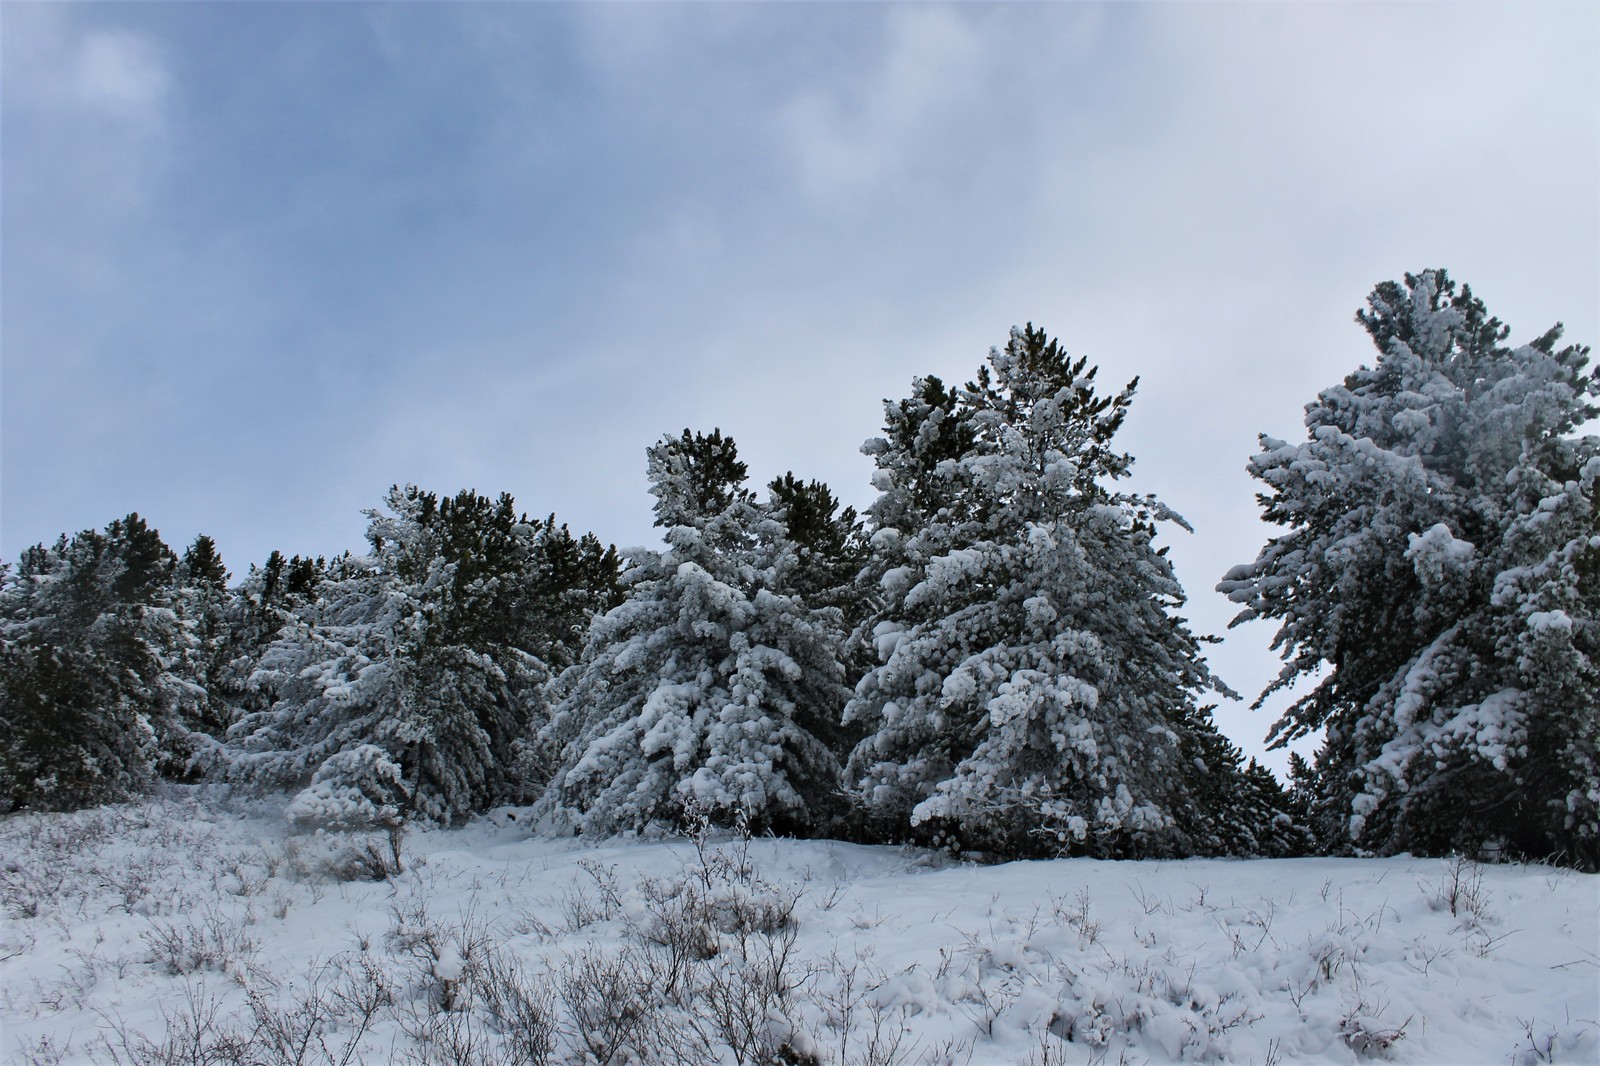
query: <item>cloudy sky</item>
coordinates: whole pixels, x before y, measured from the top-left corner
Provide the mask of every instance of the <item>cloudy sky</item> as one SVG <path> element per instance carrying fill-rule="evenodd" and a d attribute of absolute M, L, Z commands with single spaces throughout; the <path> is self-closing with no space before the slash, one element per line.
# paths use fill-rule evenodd
<path fill-rule="evenodd" d="M 1600 7 L 1589 3 L 882 5 L 826 4 L 37 4 L 4 4 L 0 312 L 3 466 L 0 556 L 138 510 L 176 547 L 209 532 L 238 576 L 272 551 L 331 554 L 362 545 L 363 515 L 393 482 L 514 494 L 521 506 L 625 545 L 654 543 L 642 452 L 662 432 L 718 426 L 735 438 L 759 482 L 790 468 L 864 507 L 871 465 L 856 450 L 917 373 L 965 382 L 1012 325 L 1032 320 L 1099 365 L 1106 384 L 1142 378 L 1123 441 L 1138 459 L 1133 488 L 1160 494 L 1197 528 L 1170 538 L 1197 628 L 1220 632 L 1232 612 L 1211 587 L 1266 539 L 1243 468 L 1259 432 L 1299 437 L 1301 405 L 1373 354 L 1351 316 L 1375 282 L 1435 265 L 1470 283 L 1521 340 L 1563 320 L 1571 340 L 1600 340 Z M 1253 694 L 1275 670 L 1265 623 L 1233 632 L 1213 662 L 1234 687 Z M 1272 716 L 1226 705 L 1218 719 L 1253 754 Z"/>

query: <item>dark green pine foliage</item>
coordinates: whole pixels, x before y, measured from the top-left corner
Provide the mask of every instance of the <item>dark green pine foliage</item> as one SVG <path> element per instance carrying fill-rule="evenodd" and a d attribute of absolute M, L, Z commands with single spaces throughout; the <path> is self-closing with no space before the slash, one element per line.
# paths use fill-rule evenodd
<path fill-rule="evenodd" d="M 769 520 L 761 525 L 760 554 L 769 567 L 768 582 L 771 588 L 793 599 L 833 629 L 845 678 L 857 678 L 871 666 L 870 648 L 855 636 L 872 605 L 860 577 L 870 555 L 864 524 L 853 507 L 842 506 L 826 484 L 818 480 L 802 481 L 789 472 L 769 483 L 765 511 Z M 842 762 L 859 737 L 846 730 L 839 718 L 842 704 L 817 721 L 817 731 Z"/>
<path fill-rule="evenodd" d="M 112 591 L 118 601 L 125 604 L 153 604 L 163 601 L 172 584 L 178 560 L 172 551 L 138 514 L 134 513 L 107 525 L 106 536 L 112 554 L 120 565 L 112 583 Z"/>
<path fill-rule="evenodd" d="M 531 555 L 519 612 L 518 641 L 556 673 L 573 664 L 581 653 L 590 620 L 621 602 L 620 559 L 614 547 L 603 543 L 591 532 L 575 538 L 566 525 L 557 525 L 553 515 L 531 525 Z"/>
<path fill-rule="evenodd" d="M 862 598 L 858 578 L 868 556 L 863 523 L 853 507 L 842 507 L 826 484 L 815 480 L 803 482 L 789 472 L 769 483 L 767 511 L 778 524 L 778 536 L 793 547 L 793 562 L 782 576 L 785 587 L 814 607 L 838 607 L 848 626 L 858 621 Z"/>
<path fill-rule="evenodd" d="M 861 576 L 870 556 L 863 522 L 853 507 L 842 507 L 825 482 L 802 481 L 789 472 L 769 483 L 761 540 L 771 568 L 770 584 L 828 621 L 836 630 L 836 641 L 845 678 L 854 679 L 865 673 L 872 666 L 871 646 L 860 637 L 860 627 L 873 605 Z M 836 711 L 817 721 L 818 734 L 842 762 L 860 737 L 844 727 Z"/>
<path fill-rule="evenodd" d="M 877 465 L 871 483 L 879 493 L 863 523 L 865 558 L 855 581 L 855 621 L 843 648 L 851 679 L 869 683 L 879 659 L 875 628 L 887 619 L 886 575 L 910 563 L 914 543 L 936 522 L 952 522 L 967 513 L 969 495 L 959 471 L 959 460 L 973 449 L 977 439 L 970 408 L 962 403 L 960 391 L 946 387 L 938 376 L 914 377 L 909 397 L 901 400 L 884 399 L 884 437 L 868 439 L 859 450 Z M 877 825 L 876 804 L 855 812 L 860 823 L 852 828 L 851 834 L 862 839 L 895 838 L 901 834 L 897 816 L 886 827 Z M 867 729 L 859 718 L 844 724 L 858 743 Z"/>
<path fill-rule="evenodd" d="M 0 578 L 0 732 L 0 806 L 68 809 L 132 796 L 149 787 L 162 770 L 181 770 L 188 750 L 184 709 L 194 690 L 167 669 L 185 649 L 185 634 L 172 607 L 176 557 L 141 517 L 133 513 L 99 532 L 88 531 L 25 551 L 16 568 L 6 567 Z"/>
<path fill-rule="evenodd" d="M 913 379 L 911 397 L 901 401 L 885 401 L 885 439 L 869 441 L 862 449 L 868 456 L 893 458 L 894 500 L 881 500 L 875 506 L 895 504 L 894 527 L 906 532 L 921 528 L 936 517 L 958 518 L 967 501 L 961 491 L 955 463 L 974 448 L 977 439 L 969 408 L 961 403 L 961 394 L 954 388 L 947 388 L 936 375 Z M 883 475 L 891 470 L 880 463 L 881 473 L 874 479 L 875 487 L 884 489 Z"/>
<path fill-rule="evenodd" d="M 216 590 L 226 589 L 229 573 L 212 538 L 202 533 L 186 550 L 181 560 L 184 577 L 187 582 L 198 587 L 206 587 Z"/>
<path fill-rule="evenodd" d="M 658 450 L 671 444 L 662 461 L 670 464 L 675 492 L 657 495 L 655 525 L 666 529 L 703 522 L 706 516 L 722 514 L 735 504 L 753 502 L 753 496 L 745 484 L 749 475 L 746 464 L 738 459 L 736 445 L 716 428 L 709 434 L 693 432 L 686 428 L 676 440 L 657 445 Z"/>
<path fill-rule="evenodd" d="M 1339 812 L 1340 800 L 1333 791 L 1322 787 L 1316 767 L 1298 753 L 1290 752 L 1288 786 L 1286 790 L 1287 809 L 1296 824 L 1305 827 L 1308 838 L 1307 851 L 1320 854 L 1330 851 L 1330 845 L 1342 844 L 1345 823 Z"/>
<path fill-rule="evenodd" d="M 1208 708 L 1202 708 L 1179 729 L 1192 801 L 1176 810 L 1176 822 L 1189 841 L 1189 854 L 1209 856 L 1293 857 L 1308 854 L 1315 845 L 1302 810 L 1270 771 L 1252 759 L 1246 763 L 1240 750 L 1217 730 Z"/>

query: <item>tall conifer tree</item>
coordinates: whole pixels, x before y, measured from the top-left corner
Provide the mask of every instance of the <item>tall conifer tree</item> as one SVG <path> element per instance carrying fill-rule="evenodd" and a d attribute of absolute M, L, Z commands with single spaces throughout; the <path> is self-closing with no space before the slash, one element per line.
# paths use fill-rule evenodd
<path fill-rule="evenodd" d="M 519 518 L 509 495 L 493 500 L 468 491 L 443 499 L 414 487 L 391 489 L 385 509 L 368 512 L 368 555 L 341 558 L 316 577 L 316 600 L 294 598 L 295 568 L 269 562 L 261 592 L 269 604 L 281 584 L 290 607 L 276 609 L 285 624 L 258 662 L 251 684 L 272 696 L 271 704 L 244 716 L 229 733 L 234 776 L 276 785 L 298 786 L 317 776 L 299 809 L 324 820 L 340 821 L 339 801 L 361 810 L 390 807 L 407 816 L 446 823 L 494 803 L 523 796 L 521 740 L 545 717 L 543 689 L 550 672 L 540 654 L 553 655 L 573 637 L 554 631 L 573 622 L 590 593 L 556 587 L 563 575 L 595 580 L 601 601 L 614 581 L 614 556 L 589 538 L 574 543 L 564 527 Z"/>
<path fill-rule="evenodd" d="M 1264 486 L 1260 499 L 1266 519 L 1284 528 L 1251 563 L 1233 569 L 1219 587 L 1244 608 L 1236 621 L 1275 618 L 1285 666 L 1265 695 L 1325 670 L 1319 682 L 1290 706 L 1271 731 L 1279 744 L 1324 728 L 1325 738 L 1313 768 L 1301 768 L 1298 781 L 1329 846 L 1390 852 L 1498 849 L 1600 866 L 1600 659 L 1600 529 L 1594 508 L 1600 437 L 1578 433 L 1600 410 L 1600 374 L 1588 369 L 1588 348 L 1559 345 L 1560 326 L 1517 348 L 1505 344 L 1509 331 L 1466 286 L 1458 287 L 1441 269 L 1378 285 L 1357 317 L 1377 349 L 1377 357 L 1306 407 L 1307 440 L 1297 445 L 1264 437 L 1249 470 Z"/>
<path fill-rule="evenodd" d="M 0 805 L 69 808 L 129 797 L 149 787 L 160 772 L 183 773 L 191 753 L 187 708 L 198 692 L 172 669 L 187 650 L 187 635 L 173 610 L 176 557 L 138 514 L 109 523 L 104 532 L 88 531 L 25 552 L 18 566 L 0 573 L 0 736 Z"/>
<path fill-rule="evenodd" d="M 880 605 L 871 622 L 880 663 L 860 681 L 845 717 L 866 735 L 850 758 L 848 775 L 878 832 L 1010 855 L 1076 853 L 1117 856 L 1227 849 L 1221 808 L 1235 799 L 1240 768 L 1195 697 L 1217 685 L 1200 657 L 1201 643 L 1175 613 L 1184 596 L 1163 553 L 1153 543 L 1158 520 L 1181 521 L 1157 501 L 1115 489 L 1132 461 L 1111 446 L 1132 399 L 1134 384 L 1110 396 L 1097 392 L 1094 369 L 1031 326 L 1017 330 L 964 390 L 947 390 L 935 379 L 917 379 L 910 399 L 886 403 L 886 434 L 862 449 L 875 459 L 880 496 L 869 511 Z M 1205 747 L 1211 762 L 1197 770 L 1195 746 Z"/>
<path fill-rule="evenodd" d="M 654 444 L 646 454 L 658 525 L 664 528 L 667 549 L 631 554 L 624 576 L 626 599 L 594 621 L 583 657 L 558 684 L 559 704 L 542 743 L 559 754 L 559 768 L 543 804 L 548 814 L 589 834 L 680 826 L 691 809 L 726 822 L 741 814 L 758 826 L 805 833 L 828 823 L 838 806 L 838 765 L 831 748 L 846 691 L 838 651 L 843 621 L 837 608 L 811 608 L 786 580 L 804 569 L 801 552 L 745 486 L 746 470 L 731 439 L 687 431 Z M 820 491 L 801 490 L 818 516 L 829 509 Z"/>

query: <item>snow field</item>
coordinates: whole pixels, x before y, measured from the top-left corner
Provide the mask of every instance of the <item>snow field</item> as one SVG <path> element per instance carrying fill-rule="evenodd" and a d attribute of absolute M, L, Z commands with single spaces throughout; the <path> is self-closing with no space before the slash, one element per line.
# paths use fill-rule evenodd
<path fill-rule="evenodd" d="M 614 840 L 597 845 L 533 836 L 521 811 L 503 810 L 454 830 L 412 831 L 392 842 L 381 835 L 292 833 L 277 803 L 244 803 L 214 789 L 175 790 L 163 799 L 64 815 L 19 814 L 0 821 L 1 1060 L 10 1063 L 705 1063 L 1020 1064 L 1216 1062 L 1586 1063 L 1600 1061 L 1600 879 L 1566 870 L 1433 859 L 1110 862 L 1067 859 L 975 867 L 916 850 L 706 834 L 666 841 Z"/>

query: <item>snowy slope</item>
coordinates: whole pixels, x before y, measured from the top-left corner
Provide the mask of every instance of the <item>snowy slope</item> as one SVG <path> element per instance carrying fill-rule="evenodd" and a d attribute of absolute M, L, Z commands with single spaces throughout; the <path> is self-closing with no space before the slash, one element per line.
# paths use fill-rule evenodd
<path fill-rule="evenodd" d="M 0 1058 L 8 1062 L 554 1062 L 607 1061 L 749 1062 L 782 1045 L 792 1061 L 905 1063 L 1328 1062 L 1495 1063 L 1600 1062 L 1600 880 L 1565 870 L 1414 859 L 1136 862 L 1071 860 L 976 867 L 905 849 L 729 837 L 594 845 L 538 839 L 508 810 L 454 831 L 410 832 L 402 842 L 403 871 L 384 881 L 350 879 L 352 846 L 372 843 L 371 864 L 387 860 L 385 839 L 290 834 L 279 804 L 246 804 L 215 791 L 175 791 L 165 800 L 70 815 L 20 815 L 0 822 L 0 902 L 4 907 Z"/>

